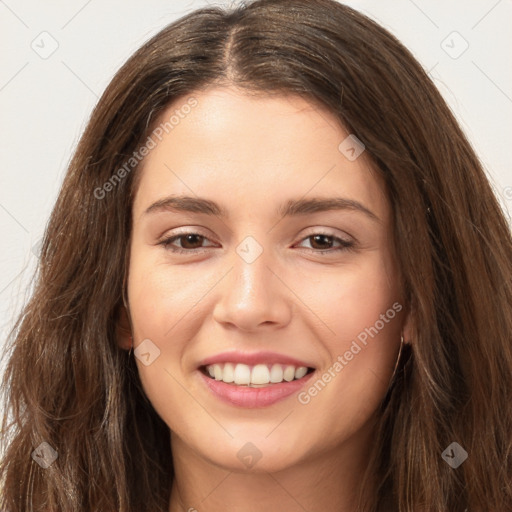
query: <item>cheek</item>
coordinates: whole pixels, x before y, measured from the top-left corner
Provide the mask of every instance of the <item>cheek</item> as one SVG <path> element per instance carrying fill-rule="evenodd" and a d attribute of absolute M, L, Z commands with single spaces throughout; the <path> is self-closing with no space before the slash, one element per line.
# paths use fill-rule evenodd
<path fill-rule="evenodd" d="M 311 279 L 309 283 L 310 291 L 304 290 L 304 295 L 309 294 L 309 300 L 316 305 L 315 309 L 321 318 L 331 328 L 332 340 L 336 339 L 341 342 L 354 339 L 367 328 L 372 326 L 390 309 L 399 296 L 396 276 L 390 273 L 388 263 L 379 253 L 375 252 L 368 257 L 362 259 L 360 263 L 341 268 L 335 275 L 326 275 L 311 288 Z M 386 327 L 381 330 L 388 332 L 390 325 L 399 323 L 397 321 L 385 322 Z M 394 309 L 387 315 L 396 318 Z"/>
<path fill-rule="evenodd" d="M 322 342 L 329 355 L 326 370 L 330 391 L 324 395 L 327 400 L 334 400 L 342 407 L 374 407 L 385 391 L 392 373 L 400 340 L 402 306 L 400 300 L 397 276 L 389 273 L 390 267 L 387 260 L 376 252 L 369 257 L 362 260 L 360 265 L 345 269 L 335 276 L 324 279 L 321 287 L 317 286 L 314 297 L 310 294 L 310 303 L 315 305 L 312 309 L 319 312 L 319 317 L 329 329 L 325 328 Z"/>
<path fill-rule="evenodd" d="M 135 254 L 130 266 L 129 293 L 133 321 L 135 328 L 137 339 L 153 336 L 161 340 L 171 337 L 175 331 L 180 330 L 189 323 L 189 316 L 200 299 L 208 290 L 211 285 L 205 272 L 197 269 L 193 272 L 188 271 L 184 266 L 177 266 L 173 268 L 149 255 Z"/>
<path fill-rule="evenodd" d="M 136 362 L 141 383 L 146 395 L 157 413 L 170 428 L 176 428 L 180 423 L 175 411 L 190 410 L 200 416 L 200 410 L 194 410 L 195 403 L 183 389 L 183 370 L 181 366 L 188 342 L 194 337 L 193 329 L 195 322 L 189 322 L 194 313 L 194 306 L 200 297 L 195 298 L 195 292 L 200 293 L 202 286 L 191 284 L 179 270 L 171 271 L 160 264 L 149 264 L 150 260 L 143 262 L 135 258 L 130 268 L 129 292 L 130 306 L 134 330 L 135 348 L 149 339 L 157 348 L 157 357 L 147 366 L 137 357 Z"/>

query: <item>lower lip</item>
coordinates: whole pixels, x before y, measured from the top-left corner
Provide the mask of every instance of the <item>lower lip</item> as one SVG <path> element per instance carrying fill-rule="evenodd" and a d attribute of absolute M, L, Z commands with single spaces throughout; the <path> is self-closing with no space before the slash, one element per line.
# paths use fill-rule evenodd
<path fill-rule="evenodd" d="M 228 403 L 239 407 L 254 408 L 259 408 L 269 406 L 279 401 L 284 399 L 297 392 L 306 384 L 315 372 L 311 372 L 300 379 L 289 382 L 284 382 L 277 384 L 272 384 L 267 387 L 260 387 L 256 388 L 245 386 L 239 386 L 227 383 L 210 378 L 198 370 L 205 383 L 215 396 Z"/>

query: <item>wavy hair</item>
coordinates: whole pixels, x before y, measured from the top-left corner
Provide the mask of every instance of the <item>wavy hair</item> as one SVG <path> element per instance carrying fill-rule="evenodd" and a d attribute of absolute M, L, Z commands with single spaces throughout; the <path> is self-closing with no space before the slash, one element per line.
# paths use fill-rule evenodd
<path fill-rule="evenodd" d="M 478 158 L 447 105 L 426 72 L 394 36 L 366 16 L 332 0 L 258 0 L 232 9 L 210 8 L 198 9 L 164 28 L 132 55 L 116 74 L 93 111 L 73 157 L 45 231 L 34 289 L 8 338 L 8 360 L 3 380 L 5 415 L 2 426 L 2 458 L 0 462 L 0 509 L 9 512 L 167 512 L 173 471 L 168 428 L 144 394 L 134 359 L 116 342 L 131 232 L 131 206 L 136 187 L 137 165 L 101 198 L 98 191 L 146 140 L 157 116 L 171 103 L 211 85 L 235 85 L 249 93 L 298 95 L 327 107 L 361 141 L 383 181 L 392 210 L 394 241 L 404 294 L 415 326 L 411 342 L 402 353 L 397 374 L 378 412 L 377 437 L 360 490 L 359 511 L 395 510 L 401 512 L 512 511 L 512 242 L 510 228 Z M 440 455 L 454 441 L 468 452 L 467 461 L 453 470 Z M 43 469 L 30 455 L 44 441 L 59 454 L 51 466 Z"/>

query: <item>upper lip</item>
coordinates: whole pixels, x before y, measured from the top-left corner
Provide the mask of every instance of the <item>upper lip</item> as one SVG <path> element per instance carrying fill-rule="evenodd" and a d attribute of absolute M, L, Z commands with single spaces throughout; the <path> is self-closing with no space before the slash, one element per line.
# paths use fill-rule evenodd
<path fill-rule="evenodd" d="M 206 358 L 199 363 L 198 367 L 205 366 L 217 363 L 224 363 L 229 362 L 236 363 L 240 363 L 252 366 L 258 364 L 275 364 L 292 365 L 296 367 L 301 367 L 301 366 L 313 368 L 315 367 L 311 364 L 283 354 L 267 351 L 251 352 L 230 351 L 224 352 Z"/>

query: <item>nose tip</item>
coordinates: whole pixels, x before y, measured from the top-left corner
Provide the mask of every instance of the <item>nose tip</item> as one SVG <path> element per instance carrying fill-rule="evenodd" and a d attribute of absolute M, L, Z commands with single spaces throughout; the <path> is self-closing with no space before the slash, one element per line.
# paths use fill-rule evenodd
<path fill-rule="evenodd" d="M 249 263 L 245 258 L 237 255 L 232 268 L 221 286 L 220 294 L 214 310 L 214 319 L 220 324 L 232 324 L 245 331 L 250 331 L 265 326 L 273 326 L 280 327 L 289 322 L 291 310 L 285 286 L 268 264 L 268 255 L 263 252 Z M 246 247 L 254 254 L 254 250 L 248 241 Z"/>

